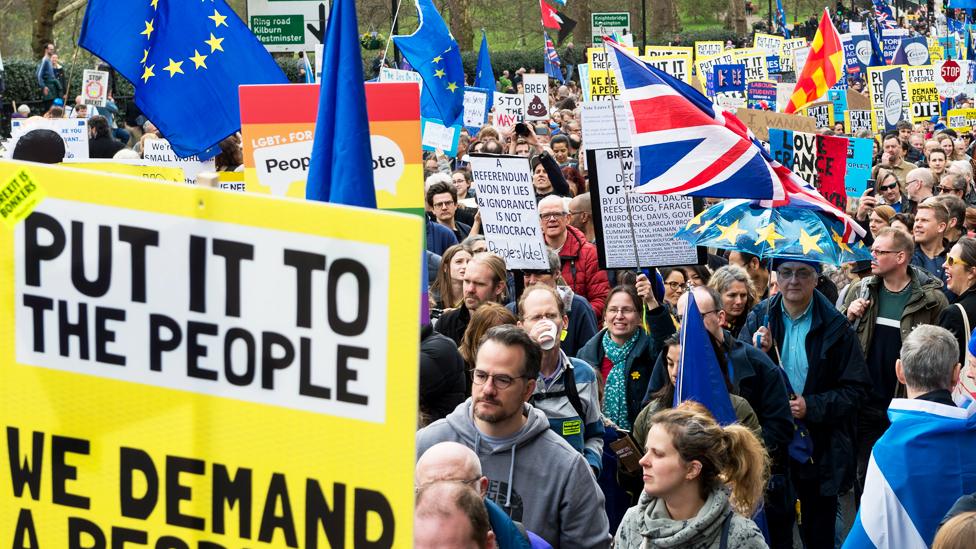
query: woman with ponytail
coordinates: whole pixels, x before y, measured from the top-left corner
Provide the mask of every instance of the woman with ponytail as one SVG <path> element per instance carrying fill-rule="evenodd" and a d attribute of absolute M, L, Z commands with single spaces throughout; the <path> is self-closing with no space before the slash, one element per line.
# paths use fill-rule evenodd
<path fill-rule="evenodd" d="M 658 547 L 698 549 L 750 549 L 767 547 L 760 531 L 750 517 L 760 505 L 769 470 L 769 458 L 761 442 L 749 429 L 740 425 L 720 426 L 702 405 L 692 402 L 686 402 L 673 409 L 662 411 L 652 417 L 646 445 L 646 453 L 640 461 L 643 471 L 644 490 L 637 505 L 628 510 L 616 534 L 615 547 L 639 549 Z"/>

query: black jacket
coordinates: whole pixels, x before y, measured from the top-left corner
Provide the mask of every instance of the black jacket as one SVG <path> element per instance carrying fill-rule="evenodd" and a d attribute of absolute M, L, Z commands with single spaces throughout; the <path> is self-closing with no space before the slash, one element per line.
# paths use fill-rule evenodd
<path fill-rule="evenodd" d="M 113 158 L 118 151 L 125 147 L 125 145 L 108 134 L 107 136 L 92 138 L 89 141 L 89 158 Z"/>
<path fill-rule="evenodd" d="M 960 364 L 965 365 L 967 348 L 971 333 L 976 327 L 976 288 L 970 288 L 956 299 L 952 304 L 943 310 L 938 320 L 938 325 L 947 329 L 955 335 L 960 348 Z M 965 322 L 959 309 L 956 304 L 962 305 L 966 312 L 969 322 L 970 333 L 965 333 Z"/>
<path fill-rule="evenodd" d="M 647 389 L 655 362 L 662 349 L 664 341 L 676 331 L 670 316 L 664 307 L 660 307 L 647 313 L 646 318 L 651 335 L 641 330 L 641 335 L 634 345 L 626 360 L 627 370 L 626 374 L 628 418 L 632 425 L 642 407 L 641 404 Z M 605 354 L 602 344 L 602 338 L 607 329 L 603 329 L 591 338 L 577 354 L 578 358 L 588 363 L 600 374 Z"/>
<path fill-rule="evenodd" d="M 864 357 L 855 333 L 845 317 L 820 292 L 814 291 L 811 324 L 805 347 L 808 364 L 808 372 L 802 394 L 806 402 L 807 413 L 804 419 L 813 440 L 813 464 L 799 473 L 819 479 L 821 496 L 833 496 L 844 492 L 852 486 L 855 472 L 855 456 L 853 441 L 856 414 L 866 397 L 870 382 Z M 768 326 L 776 343 L 769 353 L 771 359 L 778 363 L 776 349 L 782 349 L 784 334 L 782 294 L 778 294 L 754 306 L 739 337 L 740 341 L 748 345 L 760 326 Z"/>
<path fill-rule="evenodd" d="M 737 395 L 747 400 L 756 414 L 762 429 L 762 438 L 768 452 L 776 464 L 786 464 L 788 446 L 793 438 L 794 424 L 790 409 L 786 386 L 778 367 L 760 350 L 751 345 L 737 340 L 727 331 L 723 330 L 725 336 L 722 346 L 725 350 L 727 363 L 731 365 L 732 373 L 731 380 Z M 657 359 L 644 401 L 645 406 L 651 399 L 651 395 L 662 387 L 667 381 L 668 372 L 665 357 L 663 353 Z"/>
<path fill-rule="evenodd" d="M 434 331 L 430 324 L 422 327 L 420 350 L 419 402 L 421 410 L 429 415 L 429 422 L 445 417 L 466 399 L 465 384 L 465 365 L 456 345 L 447 337 Z"/>
<path fill-rule="evenodd" d="M 458 308 L 445 311 L 436 324 L 435 328 L 437 332 L 446 336 L 452 340 L 459 347 L 464 334 L 470 321 L 471 313 L 463 303 Z"/>

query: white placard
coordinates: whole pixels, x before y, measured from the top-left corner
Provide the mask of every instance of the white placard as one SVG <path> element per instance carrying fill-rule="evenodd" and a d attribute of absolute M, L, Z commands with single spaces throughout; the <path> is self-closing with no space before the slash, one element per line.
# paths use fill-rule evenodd
<path fill-rule="evenodd" d="M 549 265 L 545 242 L 541 230 L 531 172 L 528 158 L 503 156 L 471 156 L 472 175 L 488 250 L 504 258 L 509 269 L 548 269 Z"/>
<path fill-rule="evenodd" d="M 479 128 L 484 125 L 487 119 L 487 95 L 490 91 L 474 88 L 466 87 L 464 91 L 463 102 L 463 126 L 471 128 Z"/>
<path fill-rule="evenodd" d="M 150 165 L 183 168 L 187 184 L 195 184 L 197 174 L 207 171 L 211 172 L 215 171 L 215 162 L 213 158 L 203 161 L 196 155 L 185 158 L 179 158 L 175 153 L 170 143 L 164 139 L 149 139 L 144 142 L 143 159 L 146 165 Z"/>
<path fill-rule="evenodd" d="M 524 120 L 525 114 L 524 99 L 521 94 L 510 94 L 494 92 L 494 120 L 493 125 L 500 131 L 511 131 L 515 124 Z"/>
<path fill-rule="evenodd" d="M 606 269 L 696 264 L 698 260 L 697 248 L 684 241 L 673 238 L 674 234 L 688 223 L 695 216 L 692 198 L 678 195 L 650 195 L 630 192 L 634 183 L 633 148 L 620 149 L 603 149 L 591 152 L 595 159 L 590 169 L 597 177 L 591 182 L 598 233 L 596 242 Z M 631 228 L 631 219 L 640 254 L 640 265 L 636 265 Z"/>
<path fill-rule="evenodd" d="M 84 105 L 102 107 L 106 106 L 109 84 L 109 73 L 105 71 L 101 71 L 86 69 L 83 71 L 82 90 L 82 97 Z"/>
<path fill-rule="evenodd" d="M 440 150 L 452 155 L 449 151 L 453 151 L 456 146 L 459 132 L 459 127 L 449 127 L 431 120 L 424 120 L 422 132 L 422 146 L 427 150 Z"/>
<path fill-rule="evenodd" d="M 626 107 L 619 101 L 582 102 L 580 106 L 582 139 L 583 146 L 587 150 L 624 147 L 631 147 L 631 140 L 629 118 Z M 616 116 L 616 127 L 614 123 L 614 112 Z"/>
<path fill-rule="evenodd" d="M 12 119 L 11 124 L 11 137 L 6 144 L 8 158 L 12 154 L 20 137 L 29 131 L 36 129 L 47 129 L 57 132 L 65 142 L 65 160 L 82 159 L 89 159 L 87 120 L 74 118 L 44 119 L 35 117 L 30 119 Z"/>
<path fill-rule="evenodd" d="M 385 67 L 381 67 L 378 79 L 379 82 L 415 82 L 422 85 L 422 78 L 418 72 Z"/>
<path fill-rule="evenodd" d="M 548 120 L 549 116 L 549 80 L 547 75 L 543 74 L 524 74 L 523 79 L 525 114 L 525 119 L 534 121 L 539 120 Z"/>

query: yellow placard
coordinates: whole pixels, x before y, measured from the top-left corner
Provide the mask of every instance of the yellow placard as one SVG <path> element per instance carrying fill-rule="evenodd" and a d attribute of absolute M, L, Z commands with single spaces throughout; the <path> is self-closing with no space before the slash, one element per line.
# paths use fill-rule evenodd
<path fill-rule="evenodd" d="M 679 55 L 641 56 L 640 59 L 672 76 L 690 84 L 692 76 L 692 57 L 689 53 Z"/>
<path fill-rule="evenodd" d="M 652 45 L 646 45 L 644 55 L 650 57 L 669 55 L 679 55 L 694 56 L 694 48 L 687 46 L 674 46 Z"/>
<path fill-rule="evenodd" d="M 966 109 L 952 109 L 948 111 L 946 118 L 946 126 L 958 132 L 970 132 L 976 124 L 976 108 L 968 108 Z"/>
<path fill-rule="evenodd" d="M 695 41 L 694 48 L 695 58 L 705 58 L 717 55 L 724 51 L 724 43 L 721 41 Z"/>
<path fill-rule="evenodd" d="M 22 168 L 17 171 L 1 175 L 0 180 L 0 218 L 7 227 L 12 229 L 16 224 L 31 214 L 38 204 L 46 195 L 44 188 L 33 178 L 26 168 Z"/>
<path fill-rule="evenodd" d="M 7 543 L 35 547 L 209 547 L 214 548 L 411 547 L 419 343 L 418 324 L 423 222 L 418 216 L 155 182 L 62 167 L 0 161 L 0 181 L 10 181 L 25 170 L 49 195 L 14 231 L 0 231 L 0 420 L 4 427 L 0 529 Z"/>
<path fill-rule="evenodd" d="M 591 48 L 587 48 L 587 56 L 589 67 L 589 87 L 591 100 L 607 100 L 618 95 L 619 91 L 609 60 L 609 54 L 604 47 Z M 631 53 L 637 55 L 638 49 L 633 46 L 624 48 Z"/>
<path fill-rule="evenodd" d="M 164 181 L 184 183 L 185 179 L 183 168 L 171 167 L 141 165 L 134 163 L 126 163 L 110 161 L 104 162 L 73 162 L 66 164 L 74 168 L 98 171 Z"/>
<path fill-rule="evenodd" d="M 941 116 L 941 105 L 939 93 L 934 83 L 920 84 L 912 84 L 908 84 L 909 106 L 911 113 L 913 123 L 920 123 L 930 119 L 934 116 Z"/>

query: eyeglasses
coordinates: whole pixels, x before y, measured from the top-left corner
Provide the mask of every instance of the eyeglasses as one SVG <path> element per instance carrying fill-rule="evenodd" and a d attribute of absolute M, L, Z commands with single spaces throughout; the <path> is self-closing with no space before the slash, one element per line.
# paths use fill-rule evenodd
<path fill-rule="evenodd" d="M 561 316 L 557 313 L 549 313 L 547 314 L 540 314 L 529 316 L 525 318 L 526 321 L 535 322 L 541 321 L 542 319 L 553 321 L 553 322 L 557 321 Z"/>
<path fill-rule="evenodd" d="M 938 188 L 941 194 L 942 193 L 948 193 L 957 192 L 957 189 L 950 187 L 939 186 Z"/>
<path fill-rule="evenodd" d="M 620 308 L 614 307 L 606 309 L 606 313 L 611 317 L 615 316 L 619 313 L 625 315 L 630 315 L 636 313 L 636 309 L 631 307 L 622 307 Z"/>
<path fill-rule="evenodd" d="M 673 291 L 684 291 L 684 289 L 685 285 L 679 282 L 671 281 L 663 283 L 665 284 Z"/>
<path fill-rule="evenodd" d="M 557 220 L 567 215 L 565 212 L 554 212 L 550 213 L 539 213 L 540 220 L 545 221 L 551 219 Z"/>
<path fill-rule="evenodd" d="M 777 270 L 777 276 L 780 281 L 791 279 L 802 280 L 808 280 L 815 277 L 816 273 L 811 269 L 799 269 L 797 270 L 784 269 L 780 270 Z"/>
<path fill-rule="evenodd" d="M 442 209 L 447 208 L 456 204 L 452 201 L 442 201 L 444 202 L 440 202 L 432 204 L 432 207 L 436 209 Z"/>
<path fill-rule="evenodd" d="M 956 264 L 962 265 L 966 267 L 970 267 L 970 264 L 960 258 L 956 258 L 950 255 L 947 255 L 946 263 L 950 268 Z"/>
<path fill-rule="evenodd" d="M 873 256 L 879 257 L 884 255 L 900 253 L 902 250 L 887 250 L 871 249 L 870 252 Z"/>
<path fill-rule="evenodd" d="M 700 312 L 700 314 L 703 320 L 708 314 L 716 313 L 720 311 L 722 309 L 716 309 L 704 312 Z M 685 316 L 686 315 L 680 314 L 675 314 L 675 318 L 680 324 Z"/>
<path fill-rule="evenodd" d="M 472 369 L 472 382 L 477 385 L 483 385 L 491 379 L 493 384 L 497 389 L 507 389 L 516 379 L 525 378 L 524 375 L 515 377 L 504 374 L 490 374 L 482 370 L 476 369 Z"/>
<path fill-rule="evenodd" d="M 922 180 L 914 179 L 916 180 L 911 180 L 906 182 L 906 186 L 909 185 L 913 185 L 917 183 L 920 184 L 922 183 Z"/>
<path fill-rule="evenodd" d="M 879 188 L 882 191 L 886 191 L 891 190 L 897 187 L 899 183 L 895 182 L 888 185 L 880 185 Z"/>
<path fill-rule="evenodd" d="M 568 215 L 572 216 L 581 214 L 585 213 L 589 213 L 585 211 L 573 211 L 571 210 Z"/>

